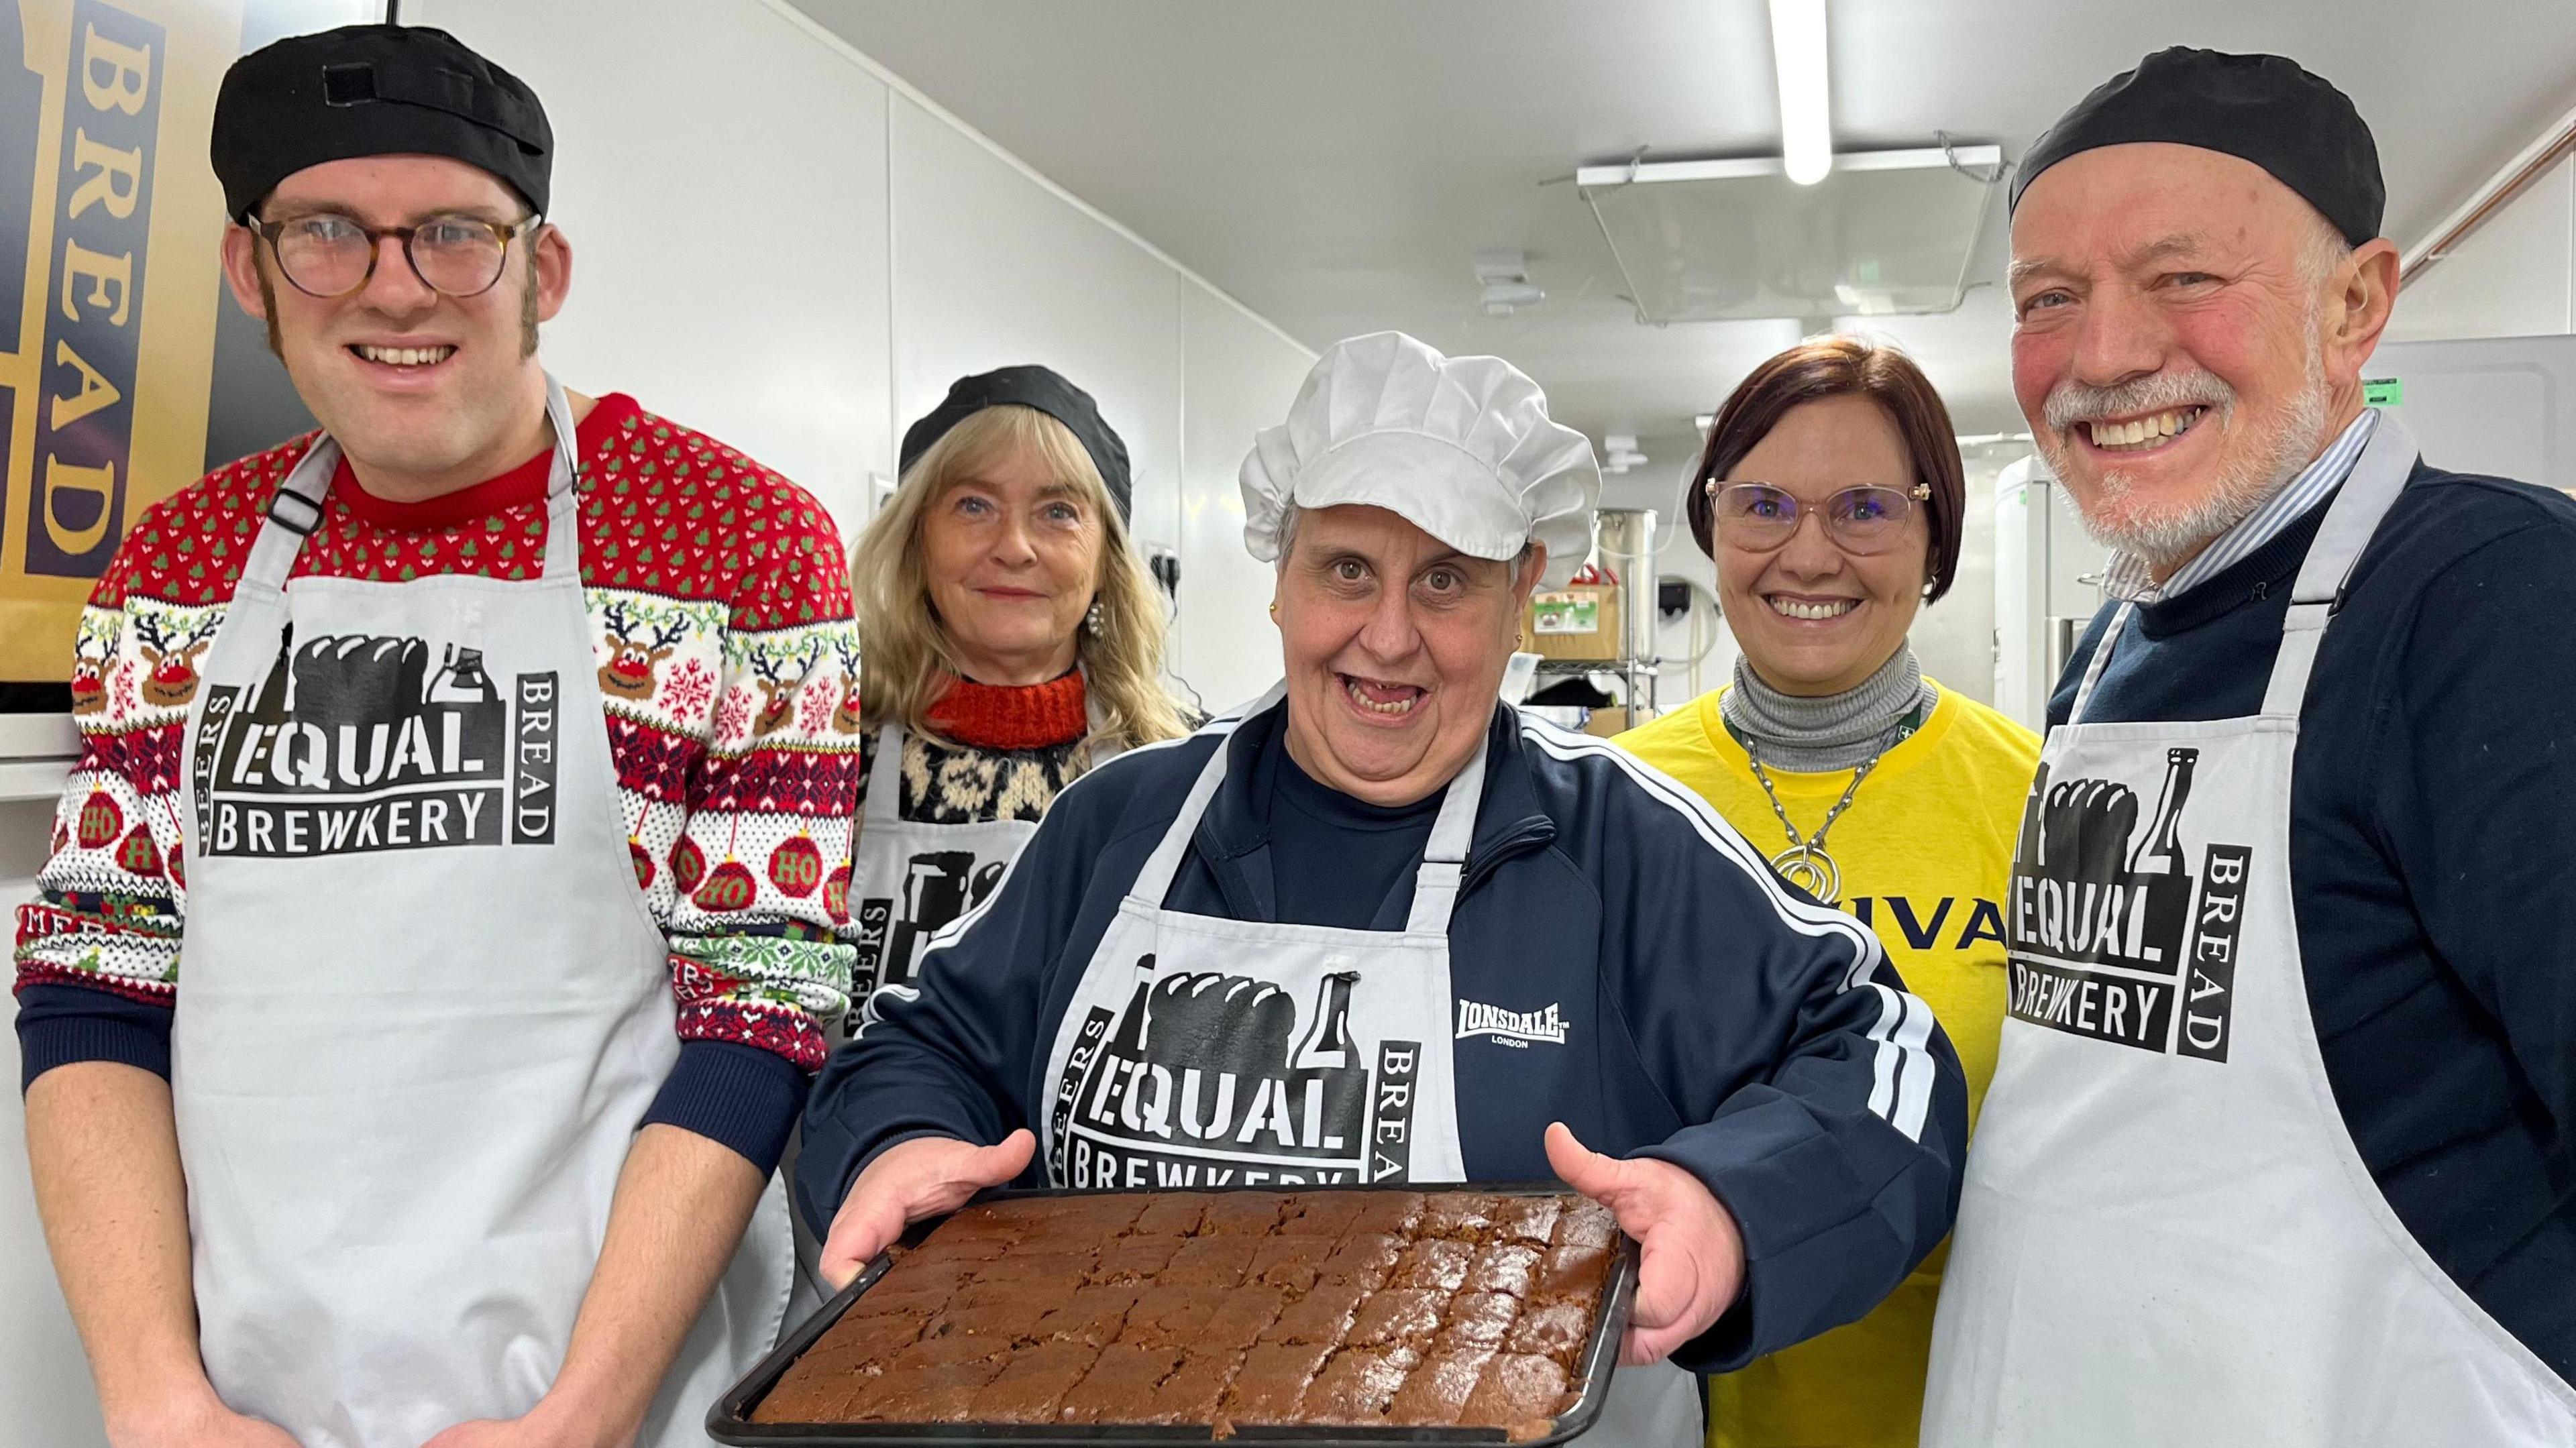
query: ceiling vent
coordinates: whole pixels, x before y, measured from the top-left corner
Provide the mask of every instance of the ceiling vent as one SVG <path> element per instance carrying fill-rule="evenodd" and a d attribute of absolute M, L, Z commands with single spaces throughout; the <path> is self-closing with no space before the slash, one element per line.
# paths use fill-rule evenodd
<path fill-rule="evenodd" d="M 1779 157 L 1586 166 L 1576 173 L 1577 187 L 1594 211 L 1643 323 L 1939 313 L 1956 309 L 1965 294 L 1969 266 L 2006 168 L 1998 146 L 1947 146 L 1838 155 L 1826 177 L 1811 185 L 1792 184 Z"/>

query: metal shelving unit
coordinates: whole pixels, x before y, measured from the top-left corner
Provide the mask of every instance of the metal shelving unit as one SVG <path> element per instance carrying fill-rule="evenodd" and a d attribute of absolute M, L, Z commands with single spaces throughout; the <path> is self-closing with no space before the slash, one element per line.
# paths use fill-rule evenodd
<path fill-rule="evenodd" d="M 1536 667 L 1536 678 L 1544 680 L 1604 674 L 1619 678 L 1625 687 L 1625 702 L 1631 713 L 1631 724 L 1641 723 L 1661 713 L 1657 696 L 1661 663 L 1659 659 L 1564 660 L 1541 658 Z"/>

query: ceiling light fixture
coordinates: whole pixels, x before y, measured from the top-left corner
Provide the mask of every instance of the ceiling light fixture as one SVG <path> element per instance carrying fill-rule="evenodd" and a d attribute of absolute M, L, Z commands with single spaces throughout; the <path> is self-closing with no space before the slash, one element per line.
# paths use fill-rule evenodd
<path fill-rule="evenodd" d="M 1481 285 L 1479 300 L 1481 308 L 1488 316 L 1503 317 L 1511 315 L 1517 307 L 1534 304 L 1545 299 L 1545 292 L 1529 281 L 1526 254 L 1518 250 L 1494 250 L 1475 253 L 1473 261 L 1474 274 Z"/>
<path fill-rule="evenodd" d="M 1780 108 L 1784 167 L 1790 181 L 1811 186 L 1826 177 L 1833 165 L 1830 119 L 1826 0 L 1768 0 Z"/>
<path fill-rule="evenodd" d="M 1605 435 L 1603 440 L 1605 455 L 1602 460 L 1604 470 L 1613 474 L 1623 474 L 1633 468 L 1646 464 L 1650 460 L 1639 450 L 1636 435 L 1627 433 Z"/>
<path fill-rule="evenodd" d="M 1621 162 L 1577 167 L 1575 185 L 1595 214 L 1641 323 L 1786 319 L 1779 346 L 1812 332 L 1830 331 L 1829 318 L 1947 312 L 1961 304 L 1986 218 L 2002 209 L 1993 204 L 2002 152 L 1991 144 L 1841 153 L 1821 185 L 1783 185 L 1784 160 L 1770 156 L 1671 162 Z"/>

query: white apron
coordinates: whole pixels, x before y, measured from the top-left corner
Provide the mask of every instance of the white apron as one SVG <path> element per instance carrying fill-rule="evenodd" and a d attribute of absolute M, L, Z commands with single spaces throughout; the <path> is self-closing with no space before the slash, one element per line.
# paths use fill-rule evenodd
<path fill-rule="evenodd" d="M 602 1243 L 615 1184 L 640 1121 L 679 1053 L 665 942 L 635 881 L 604 729 L 580 571 L 573 422 L 551 379 L 547 412 L 555 433 L 542 578 L 525 582 L 447 575 L 400 583 L 286 577 L 341 457 L 326 436 L 286 480 L 250 553 L 234 603 L 209 655 L 188 741 L 187 985 L 173 1024 L 173 1091 L 189 1199 L 202 1356 L 214 1386 L 232 1408 L 278 1423 L 308 1448 L 411 1448 L 456 1421 L 523 1415 L 553 1383 Z M 788 1221 L 777 1179 L 658 1396 L 639 1441 L 650 1448 L 703 1443 L 706 1406 L 773 1343 L 789 1288 Z"/>
<path fill-rule="evenodd" d="M 850 909 L 857 940 L 850 1013 L 844 1033 L 854 1032 L 865 996 L 878 986 L 911 984 L 929 937 L 982 902 L 1035 832 L 1036 822 L 1016 820 L 944 824 L 903 820 L 899 808 L 905 733 L 898 725 L 880 727 L 863 806 L 853 864 Z"/>
<path fill-rule="evenodd" d="M 2010 909 L 2010 1017 L 1972 1151 L 1933 1343 L 1922 1441 L 1931 1448 L 2208 1444 L 2213 1448 L 2414 1448 L 2576 1445 L 2576 1391 L 2490 1318 L 2433 1262 L 2393 1213 L 2356 1150 L 2329 1088 L 2309 1011 L 2288 870 L 2293 757 L 2311 666 L 2346 577 L 2412 470 L 2416 446 L 2395 418 L 2383 415 L 2302 566 L 2260 716 L 2208 722 L 2082 724 L 2081 717 L 2130 611 L 2116 617 L 2084 678 L 2069 724 L 2050 733 L 2023 828 Z"/>
<path fill-rule="evenodd" d="M 850 918 L 857 940 L 848 1013 L 833 1036 L 836 1043 L 856 1035 L 868 995 L 880 985 L 911 985 L 930 936 L 983 903 L 1036 831 L 1037 822 L 1019 820 L 941 823 L 904 820 L 899 808 L 905 733 L 899 725 L 880 727 L 861 808 L 850 890 Z M 821 1243 L 799 1214 L 793 1222 L 797 1275 L 788 1316 L 799 1323 L 832 1296 L 819 1275 Z M 781 1178 L 792 1181 L 801 1150 L 801 1130 L 782 1161 Z M 1103 742 L 1092 747 L 1091 768 L 1120 751 Z"/>
<path fill-rule="evenodd" d="M 1484 746 L 1446 790 L 1420 865 L 1406 927 L 1399 932 L 1240 921 L 1168 910 L 1163 905 L 1201 819 L 1228 771 L 1231 737 L 1221 738 L 1168 831 L 1124 897 L 1063 1016 L 1044 1078 L 1058 1084 L 1038 1138 L 1051 1185 L 1092 1191 L 1464 1181 L 1449 1027 L 1457 1013 L 1450 982 L 1448 930 L 1485 782 Z M 1702 1425 L 1693 1379 L 1667 1364 L 1621 1371 L 1589 1443 L 1678 1447 L 1699 1443 Z M 1247 716 L 1278 707 L 1284 690 L 1274 689 Z M 1241 720 L 1214 726 L 1228 737 Z"/>

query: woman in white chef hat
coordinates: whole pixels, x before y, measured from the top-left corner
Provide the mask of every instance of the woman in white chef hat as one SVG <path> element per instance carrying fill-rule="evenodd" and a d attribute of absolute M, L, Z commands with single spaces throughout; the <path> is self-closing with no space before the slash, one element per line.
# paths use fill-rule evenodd
<path fill-rule="evenodd" d="M 1703 801 L 1603 742 L 1552 728 L 1496 701 L 1531 589 L 1582 562 L 1600 480 L 1587 440 L 1550 420 L 1538 386 L 1499 358 L 1451 358 L 1391 331 L 1340 342 L 1316 363 L 1283 426 L 1263 431 L 1241 469 L 1248 548 L 1278 568 L 1274 604 L 1286 678 L 1267 697 L 1181 741 L 1125 754 L 1068 787 L 985 907 L 933 938 L 913 985 L 883 989 L 821 1076 L 805 1120 L 798 1202 L 826 1242 L 823 1273 L 843 1283 L 913 1221 L 1001 1182 L 1116 1190 L 1563 1179 L 1608 1205 L 1645 1252 L 1625 1356 L 1655 1369 L 1621 1372 L 1594 1441 L 1696 1444 L 1700 1411 L 1683 1371 L 1724 1370 L 1864 1314 L 1948 1231 L 1966 1122 L 1961 1069 L 1928 1010 L 1906 991 L 1865 926 L 1788 890 Z M 1510 1336 L 1496 1346 L 1406 1349 L 1405 1371 L 1453 1383 L 1553 1370 Z"/>

